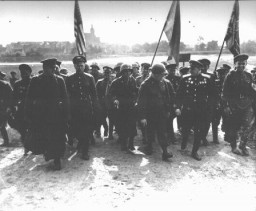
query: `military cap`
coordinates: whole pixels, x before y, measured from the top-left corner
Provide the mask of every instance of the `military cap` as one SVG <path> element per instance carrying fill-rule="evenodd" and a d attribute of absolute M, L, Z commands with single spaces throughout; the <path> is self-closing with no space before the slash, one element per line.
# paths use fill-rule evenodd
<path fill-rule="evenodd" d="M 256 67 L 254 67 L 251 71 L 251 73 L 255 73 L 256 71 Z"/>
<path fill-rule="evenodd" d="M 168 63 L 166 61 L 164 61 L 161 62 L 165 67 Z"/>
<path fill-rule="evenodd" d="M 132 71 L 132 69 L 131 65 L 126 64 L 122 64 L 120 68 L 120 72 L 123 73 L 125 71 Z"/>
<path fill-rule="evenodd" d="M 194 60 L 190 60 L 189 62 L 191 67 L 193 65 L 194 66 L 198 66 L 196 67 L 202 68 L 203 66 L 201 62 Z"/>
<path fill-rule="evenodd" d="M 79 62 L 86 62 L 86 58 L 83 56 L 75 56 L 72 61 L 73 61 L 73 64 L 75 64 Z"/>
<path fill-rule="evenodd" d="M 219 72 L 217 73 L 222 74 L 229 71 L 229 70 L 222 67 L 216 70 L 216 72 Z"/>
<path fill-rule="evenodd" d="M 231 69 L 231 65 L 230 67 L 228 64 L 223 64 L 221 68 L 229 70 Z"/>
<path fill-rule="evenodd" d="M 120 68 L 123 63 L 124 62 L 120 62 L 118 63 L 114 66 L 114 70 Z"/>
<path fill-rule="evenodd" d="M 66 68 L 62 68 L 60 71 L 61 74 L 67 75 L 68 74 L 68 70 Z"/>
<path fill-rule="evenodd" d="M 99 69 L 100 71 L 100 69 L 97 63 L 95 62 L 91 64 L 90 67 L 96 67 L 98 71 Z"/>
<path fill-rule="evenodd" d="M 31 73 L 32 71 L 31 67 L 29 65 L 25 64 L 21 64 L 20 66 L 19 64 L 19 69 L 22 73 L 22 71 L 26 71 L 27 73 Z"/>
<path fill-rule="evenodd" d="M 167 64 L 165 67 L 169 69 L 169 68 L 173 69 L 171 68 L 176 68 L 178 66 L 176 64 L 168 63 Z"/>
<path fill-rule="evenodd" d="M 146 69 L 150 69 L 149 68 L 151 65 L 148 63 L 143 63 L 140 65 Z"/>
<path fill-rule="evenodd" d="M 203 65 L 207 65 L 208 67 L 211 63 L 210 60 L 204 58 L 204 59 L 197 60 Z"/>
<path fill-rule="evenodd" d="M 160 74 L 167 73 L 167 72 L 164 65 L 160 63 L 161 64 L 154 64 L 152 67 L 151 72 L 154 74 Z"/>
<path fill-rule="evenodd" d="M 2 72 L 1 70 L 0 73 L 0 77 L 4 78 L 6 75 L 6 73 Z"/>
<path fill-rule="evenodd" d="M 105 71 L 112 72 L 113 70 L 114 69 L 108 66 L 104 66 L 103 69 L 104 73 Z"/>
<path fill-rule="evenodd" d="M 139 68 L 140 67 L 138 63 L 139 62 L 136 62 L 132 64 L 132 69 L 134 67 Z"/>
<path fill-rule="evenodd" d="M 180 73 L 183 74 L 187 74 L 189 72 L 189 68 L 187 67 L 181 67 L 179 70 Z"/>
<path fill-rule="evenodd" d="M 54 65 L 56 65 L 57 61 L 57 59 L 55 58 L 50 58 L 48 59 L 43 60 L 40 62 L 44 64 L 43 65 L 49 66 Z"/>
<path fill-rule="evenodd" d="M 250 57 L 246 54 L 240 54 L 234 57 L 234 63 L 238 61 L 244 61 L 248 59 Z"/>
<path fill-rule="evenodd" d="M 62 62 L 57 60 L 56 63 L 59 67 L 60 67 L 60 66 Z"/>
<path fill-rule="evenodd" d="M 38 73 L 38 74 L 42 74 L 43 72 L 43 70 L 39 70 Z"/>

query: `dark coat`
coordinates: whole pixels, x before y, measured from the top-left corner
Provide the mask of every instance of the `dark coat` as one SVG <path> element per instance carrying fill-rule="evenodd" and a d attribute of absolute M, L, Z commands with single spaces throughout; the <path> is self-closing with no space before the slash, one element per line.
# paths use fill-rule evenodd
<path fill-rule="evenodd" d="M 10 108 L 12 104 L 12 89 L 9 83 L 5 81 L 1 80 L 0 81 L 0 126 L 1 128 L 2 124 L 6 122 L 8 117 L 7 108 Z"/>
<path fill-rule="evenodd" d="M 28 88 L 25 104 L 25 117 L 29 120 L 30 124 L 30 131 L 32 131 L 32 135 L 34 138 L 33 143 L 27 143 L 27 148 L 36 154 L 43 154 L 49 159 L 62 156 L 64 153 L 66 136 L 68 113 L 68 98 L 65 84 L 63 78 L 58 76 L 54 75 L 49 76 L 42 73 L 41 75 L 33 77 Z"/>
<path fill-rule="evenodd" d="M 179 108 L 183 107 L 183 108 L 191 110 L 195 109 L 200 110 L 207 110 L 210 104 L 213 104 L 215 99 L 216 99 L 216 90 L 214 89 L 214 85 L 212 80 L 210 76 L 206 74 L 200 74 L 197 76 L 192 76 L 191 74 L 187 74 L 182 77 L 179 88 L 178 89 L 176 95 L 177 104 Z"/>
<path fill-rule="evenodd" d="M 179 86 L 181 78 L 181 77 L 176 75 L 172 76 L 173 75 L 168 75 L 167 74 L 166 79 L 168 79 L 171 83 L 175 92 L 177 92 L 177 90 Z"/>
<path fill-rule="evenodd" d="M 149 118 L 153 116 L 156 117 L 168 117 L 174 109 L 175 104 L 175 93 L 173 89 L 172 85 L 169 80 L 164 79 L 162 83 L 162 87 L 161 87 L 159 82 L 154 79 L 153 77 L 149 77 L 142 83 L 140 88 L 139 90 L 139 94 L 137 102 L 137 105 L 140 118 L 141 119 Z"/>
<path fill-rule="evenodd" d="M 230 71 L 226 77 L 224 82 L 223 93 L 222 97 L 226 105 L 226 106 L 230 106 L 232 108 L 236 108 L 238 107 L 242 109 L 252 105 L 252 101 L 255 96 L 255 90 L 253 90 L 252 85 L 253 81 L 252 79 L 252 75 L 249 73 L 244 71 L 241 73 L 238 72 L 233 70 L 234 71 Z"/>

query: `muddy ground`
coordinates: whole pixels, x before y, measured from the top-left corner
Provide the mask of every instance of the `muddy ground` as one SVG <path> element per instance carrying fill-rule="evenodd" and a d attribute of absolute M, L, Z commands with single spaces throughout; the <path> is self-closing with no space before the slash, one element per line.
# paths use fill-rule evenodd
<path fill-rule="evenodd" d="M 250 157 L 245 157 L 232 154 L 229 145 L 222 140 L 223 134 L 219 134 L 220 144 L 218 145 L 212 143 L 206 147 L 201 147 L 199 153 L 203 158 L 202 162 L 194 160 L 190 157 L 191 141 L 186 152 L 180 152 L 180 145 L 170 145 L 169 149 L 175 155 L 169 162 L 162 162 L 161 157 L 161 151 L 159 145 L 155 142 L 153 155 L 147 156 L 137 150 L 132 153 L 125 153 L 120 151 L 120 146 L 116 141 L 103 138 L 96 140 L 96 145 L 91 147 L 90 151 L 91 159 L 87 161 L 80 160 L 80 155 L 75 153 L 75 148 L 67 147 L 66 155 L 62 162 L 62 171 L 54 171 L 52 161 L 46 162 L 41 154 L 36 156 L 31 154 L 26 157 L 23 156 L 23 151 L 17 132 L 9 128 L 8 132 L 11 138 L 11 146 L 7 148 L 0 148 L 0 210 L 101 210 L 171 210 L 241 210 L 245 211 L 256 210 L 256 154 L 255 141 L 249 144 Z M 142 145 L 140 135 L 137 135 L 135 143 L 136 147 Z M 207 139 L 212 140 L 210 134 Z M 178 133 L 176 137 L 180 140 Z"/>

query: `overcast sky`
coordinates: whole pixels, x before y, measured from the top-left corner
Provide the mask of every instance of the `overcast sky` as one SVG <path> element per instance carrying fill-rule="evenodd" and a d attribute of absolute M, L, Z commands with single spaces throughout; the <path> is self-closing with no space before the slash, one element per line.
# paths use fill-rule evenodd
<path fill-rule="evenodd" d="M 95 30 L 96 36 L 100 37 L 102 42 L 132 45 L 137 43 L 154 42 L 158 41 L 164 23 L 172 2 L 170 1 L 79 1 L 80 8 L 82 15 L 85 32 L 89 32 L 92 24 Z M 74 41 L 74 1 L 39 1 L 35 2 L 29 1 L 0 1 L 0 24 L 1 28 L 0 39 L 0 44 L 6 45 L 11 42 L 24 41 Z M 181 40 L 187 44 L 192 45 L 197 44 L 199 36 L 203 37 L 205 42 L 213 40 L 217 40 L 219 45 L 222 44 L 233 7 L 234 1 L 180 1 L 181 15 Z M 239 1 L 240 11 L 240 42 L 251 40 L 256 40 L 256 1 Z M 166 40 L 165 34 L 161 40 Z"/>

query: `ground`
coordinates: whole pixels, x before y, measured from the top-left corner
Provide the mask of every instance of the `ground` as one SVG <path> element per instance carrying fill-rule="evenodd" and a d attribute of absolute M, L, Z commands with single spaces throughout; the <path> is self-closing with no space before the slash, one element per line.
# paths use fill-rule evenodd
<path fill-rule="evenodd" d="M 8 132 L 11 138 L 11 146 L 7 148 L 0 148 L 0 210 L 81 210 L 155 210 L 159 209 L 172 210 L 256 210 L 256 155 L 255 140 L 249 143 L 249 157 L 235 155 L 231 153 L 229 145 L 222 140 L 223 134 L 219 134 L 220 144 L 218 145 L 212 143 L 206 147 L 201 147 L 199 153 L 204 160 L 200 161 L 193 160 L 190 156 L 191 140 L 188 146 L 188 151 L 180 152 L 180 144 L 167 147 L 175 155 L 169 162 L 162 162 L 161 157 L 161 151 L 159 145 L 155 142 L 153 155 L 148 156 L 137 150 L 132 153 L 125 153 L 120 151 L 120 146 L 116 141 L 103 138 L 96 140 L 96 145 L 91 147 L 90 154 L 92 158 L 88 161 L 81 160 L 80 155 L 75 153 L 75 148 L 67 147 L 66 155 L 62 161 L 62 171 L 54 171 L 52 161 L 46 162 L 41 155 L 36 156 L 31 154 L 26 157 L 23 156 L 23 151 L 17 132 L 9 127 Z M 140 135 L 138 135 L 135 142 L 136 146 L 142 145 Z M 210 133 L 207 139 L 212 140 Z"/>

